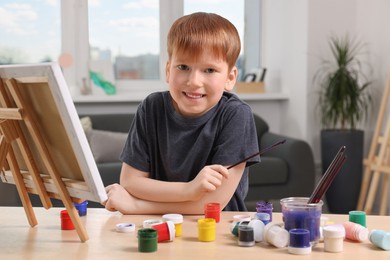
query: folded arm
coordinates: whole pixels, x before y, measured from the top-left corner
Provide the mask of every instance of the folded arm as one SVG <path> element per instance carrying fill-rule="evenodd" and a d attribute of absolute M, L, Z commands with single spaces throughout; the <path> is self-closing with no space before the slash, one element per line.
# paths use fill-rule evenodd
<path fill-rule="evenodd" d="M 160 214 L 168 212 L 173 212 L 185 214 L 203 214 L 203 207 L 205 203 L 212 202 L 217 202 L 221 204 L 221 208 L 224 208 L 230 200 L 240 181 L 245 167 L 245 163 L 243 163 L 229 170 L 220 165 L 210 165 L 203 168 L 199 173 L 195 179 L 187 183 L 183 182 L 168 182 L 160 181 L 148 178 L 148 173 L 143 172 L 136 169 L 127 164 L 123 164 L 121 175 L 120 185 L 111 185 L 106 188 L 109 199 L 105 205 L 108 210 L 117 210 L 124 214 Z"/>

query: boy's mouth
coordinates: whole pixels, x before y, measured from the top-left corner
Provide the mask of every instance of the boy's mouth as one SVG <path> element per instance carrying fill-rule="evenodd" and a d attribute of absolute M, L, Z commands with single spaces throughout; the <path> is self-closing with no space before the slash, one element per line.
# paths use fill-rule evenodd
<path fill-rule="evenodd" d="M 199 99 L 207 95 L 195 93 L 190 93 L 184 92 L 184 94 L 188 97 L 192 99 Z"/>

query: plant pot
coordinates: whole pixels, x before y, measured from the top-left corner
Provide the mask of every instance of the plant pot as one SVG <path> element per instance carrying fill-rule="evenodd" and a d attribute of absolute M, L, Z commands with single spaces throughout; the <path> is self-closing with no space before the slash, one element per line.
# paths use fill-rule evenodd
<path fill-rule="evenodd" d="M 323 173 L 324 173 L 341 147 L 342 146 L 346 146 L 346 150 L 345 154 L 347 158 L 340 170 L 338 174 L 333 181 L 325 195 L 327 204 L 330 212 L 338 214 L 346 214 L 350 211 L 356 209 L 361 186 L 363 166 L 364 131 L 360 130 L 321 130 L 321 145 L 322 167 Z"/>

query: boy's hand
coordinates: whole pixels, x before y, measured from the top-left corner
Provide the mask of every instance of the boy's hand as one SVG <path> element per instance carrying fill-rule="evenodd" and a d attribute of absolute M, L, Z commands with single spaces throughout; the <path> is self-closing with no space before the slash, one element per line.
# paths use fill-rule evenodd
<path fill-rule="evenodd" d="M 189 189 L 191 200 L 194 201 L 198 200 L 203 197 L 206 192 L 216 191 L 215 190 L 222 185 L 224 178 L 228 179 L 229 172 L 227 168 L 220 165 L 208 165 L 203 168 L 198 174 L 195 179 L 188 183 L 189 185 Z"/>
<path fill-rule="evenodd" d="M 107 210 L 112 211 L 118 211 L 122 213 L 123 214 L 128 214 L 135 210 L 136 203 L 137 199 L 130 194 L 130 193 L 126 191 L 124 187 L 119 184 L 115 183 L 106 187 L 105 189 L 107 193 L 108 199 L 103 203 L 102 204 Z"/>

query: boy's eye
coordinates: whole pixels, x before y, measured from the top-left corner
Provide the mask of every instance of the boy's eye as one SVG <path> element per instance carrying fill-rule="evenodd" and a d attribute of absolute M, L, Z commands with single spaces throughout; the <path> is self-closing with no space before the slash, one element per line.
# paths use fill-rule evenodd
<path fill-rule="evenodd" d="M 207 73 L 211 73 L 215 72 L 215 69 L 209 68 L 204 71 Z"/>
<path fill-rule="evenodd" d="M 177 66 L 179 70 L 187 70 L 190 68 L 186 65 L 182 64 Z"/>

